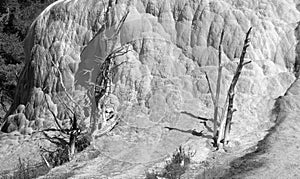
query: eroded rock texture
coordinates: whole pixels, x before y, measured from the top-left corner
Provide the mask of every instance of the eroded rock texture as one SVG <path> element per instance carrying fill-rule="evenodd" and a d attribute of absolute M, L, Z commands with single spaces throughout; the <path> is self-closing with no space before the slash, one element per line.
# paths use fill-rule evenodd
<path fill-rule="evenodd" d="M 233 76 L 240 55 L 245 34 L 249 27 L 253 27 L 251 42 L 246 58 L 253 62 L 246 66 L 237 85 L 234 106 L 238 111 L 234 113 L 231 136 L 235 144 L 249 145 L 263 136 L 263 131 L 270 126 L 272 109 L 275 99 L 284 93 L 294 80 L 294 70 L 298 35 L 294 32 L 300 15 L 293 0 L 250 0 L 168 0 L 163 1 L 149 0 L 119 1 L 109 0 L 102 1 L 94 0 L 59 0 L 47 8 L 32 25 L 25 42 L 26 64 L 20 78 L 14 103 L 11 108 L 11 114 L 21 104 L 26 106 L 23 113 L 27 121 L 35 121 L 34 129 L 40 127 L 52 118 L 45 104 L 45 93 L 52 105 L 53 110 L 62 121 L 66 116 L 65 109 L 54 96 L 63 95 L 66 89 L 82 107 L 83 120 L 89 121 L 91 113 L 91 104 L 87 94 L 91 82 L 95 82 L 100 67 L 111 46 L 109 39 L 128 8 L 130 12 L 117 38 L 117 47 L 130 43 L 130 52 L 115 59 L 116 67 L 113 71 L 113 94 L 118 105 L 117 110 L 121 117 L 119 125 L 112 131 L 111 135 L 99 138 L 96 146 L 109 156 L 122 161 L 141 163 L 160 159 L 183 143 L 199 151 L 195 160 L 201 161 L 206 150 L 205 138 L 195 137 L 188 133 L 166 130 L 166 126 L 186 130 L 204 131 L 208 139 L 212 134 L 196 117 L 212 118 L 213 107 L 205 75 L 206 71 L 215 91 L 217 72 L 217 51 L 222 30 L 225 32 L 222 55 L 224 68 L 222 82 L 221 102 L 224 103 L 226 92 Z M 1 129 L 8 132 L 11 128 L 6 127 Z"/>

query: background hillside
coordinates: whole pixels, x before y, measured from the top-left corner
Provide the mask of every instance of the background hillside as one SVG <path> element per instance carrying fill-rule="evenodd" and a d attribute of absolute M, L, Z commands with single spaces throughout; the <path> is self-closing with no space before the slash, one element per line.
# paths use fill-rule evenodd
<path fill-rule="evenodd" d="M 3 118 L 13 100 L 19 74 L 24 66 L 24 58 L 23 41 L 30 26 L 33 21 L 42 11 L 46 7 L 50 4 L 56 0 L 1 0 L 0 3 L 0 118 Z"/>

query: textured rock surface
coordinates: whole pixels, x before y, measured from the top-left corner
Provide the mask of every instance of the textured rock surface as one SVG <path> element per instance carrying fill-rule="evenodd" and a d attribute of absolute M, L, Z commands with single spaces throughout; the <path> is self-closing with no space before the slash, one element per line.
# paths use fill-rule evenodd
<path fill-rule="evenodd" d="M 298 144 L 299 138 L 299 127 L 300 123 L 299 118 L 300 107 L 299 103 L 299 86 L 300 82 L 298 78 L 284 96 L 279 98 L 276 103 L 276 107 L 273 111 L 276 115 L 277 124 L 273 128 L 271 132 L 263 139 L 254 151 L 230 163 L 230 168 L 224 172 L 222 178 L 299 178 L 299 161 L 298 161 L 300 149 Z"/>
<path fill-rule="evenodd" d="M 293 73 L 297 51 L 296 46 L 298 37 L 295 32 L 300 16 L 293 1 L 279 0 L 270 1 L 258 0 L 253 1 L 233 0 L 184 0 L 156 1 L 152 0 L 120 1 L 74 0 L 59 0 L 47 8 L 32 25 L 25 43 L 26 65 L 21 75 L 14 104 L 10 109 L 11 114 L 21 104 L 26 106 L 24 113 L 27 121 L 33 121 L 39 127 L 43 126 L 41 121 L 51 121 L 51 116 L 45 106 L 44 91 L 53 109 L 62 120 L 66 115 L 55 96 L 64 93 L 65 88 L 71 93 L 76 101 L 84 106 L 83 115 L 85 120 L 90 118 L 90 104 L 87 95 L 89 88 L 89 81 L 95 82 L 101 60 L 108 53 L 108 39 L 128 7 L 130 12 L 118 37 L 117 45 L 130 44 L 131 51 L 115 60 L 115 64 L 119 66 L 113 71 L 113 94 L 117 97 L 118 111 L 122 116 L 120 124 L 108 135 L 98 139 L 96 145 L 111 162 L 118 161 L 131 163 L 138 175 L 143 173 L 145 166 L 151 162 L 158 161 L 164 158 L 182 144 L 196 152 L 195 161 L 204 160 L 208 152 L 206 140 L 212 134 L 192 115 L 211 118 L 213 107 L 204 71 L 208 73 L 213 89 L 215 89 L 217 56 L 217 52 L 221 31 L 225 30 L 222 55 L 225 68 L 222 83 L 221 101 L 224 101 L 227 89 L 237 65 L 238 58 L 241 52 L 245 32 L 252 26 L 251 43 L 246 59 L 252 61 L 244 70 L 237 86 L 234 106 L 238 110 L 234 115 L 232 130 L 233 147 L 244 147 L 252 145 L 264 135 L 266 130 L 271 126 L 271 110 L 277 97 L 284 94 L 295 78 Z M 165 126 L 188 130 L 195 129 L 199 131 L 204 130 L 206 138 L 195 137 L 190 134 L 164 129 Z M 105 167 L 97 172 L 105 176 Z M 81 173 L 85 178 L 88 173 Z M 84 169 L 78 173 L 88 170 Z"/>

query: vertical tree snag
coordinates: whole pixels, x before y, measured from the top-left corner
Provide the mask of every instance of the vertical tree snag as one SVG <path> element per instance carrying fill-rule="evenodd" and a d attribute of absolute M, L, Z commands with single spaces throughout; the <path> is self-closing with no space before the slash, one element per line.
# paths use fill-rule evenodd
<path fill-rule="evenodd" d="M 67 128 L 62 127 L 62 126 L 59 121 L 60 121 L 52 110 L 49 103 L 45 92 L 44 93 L 44 98 L 47 105 L 48 109 L 52 115 L 57 126 L 57 128 L 51 128 L 45 129 L 41 131 L 44 135 L 47 140 L 54 144 L 58 147 L 62 147 L 62 148 L 66 149 L 68 156 L 68 161 L 70 161 L 73 157 L 77 150 L 76 147 L 76 143 L 78 139 L 79 136 L 82 135 L 78 123 L 80 119 L 77 118 L 76 110 L 77 106 L 76 105 L 74 109 L 69 108 L 65 102 L 60 99 L 59 99 L 66 108 L 71 112 L 73 116 L 69 116 L 71 126 Z M 50 135 L 46 132 L 55 132 Z M 58 98 L 60 98 L 59 95 Z"/>
<path fill-rule="evenodd" d="M 101 112 L 102 121 L 100 121 L 104 123 L 107 121 L 105 113 L 106 111 L 106 105 L 108 98 L 108 97 L 112 92 L 112 71 L 114 59 L 119 56 L 120 56 L 124 55 L 130 51 L 129 47 L 131 47 L 127 44 L 124 45 L 112 51 L 105 59 L 100 68 L 100 72 L 97 77 L 94 92 L 96 109 L 98 109 L 98 106 L 100 106 Z M 92 133 L 100 127 L 97 126 L 99 126 L 103 127 L 98 118 L 94 118 L 94 122 L 92 125 Z"/>
<path fill-rule="evenodd" d="M 75 145 L 78 138 L 78 136 L 80 132 L 79 128 L 77 124 L 78 123 L 77 118 L 75 113 L 73 113 L 73 118 L 71 118 L 72 122 L 71 120 L 72 127 L 71 125 L 70 135 L 69 146 L 70 144 L 69 151 L 69 157 L 71 160 L 74 155 L 76 151 L 76 147 Z"/>
<path fill-rule="evenodd" d="M 213 135 L 214 145 L 218 144 L 217 143 L 217 139 L 218 131 L 217 133 L 218 125 L 218 117 L 219 99 L 221 86 L 222 70 L 223 66 L 221 66 L 222 60 L 221 58 L 222 54 L 222 44 L 224 33 L 224 28 L 223 31 L 222 31 L 219 45 L 219 49 L 218 59 L 219 57 L 218 66 L 218 75 L 217 79 L 216 94 L 215 98 L 214 113 L 214 130 Z"/>
<path fill-rule="evenodd" d="M 219 114 L 218 116 L 219 100 L 221 86 L 222 70 L 223 66 L 221 66 L 222 61 L 221 56 L 222 55 L 221 48 L 222 43 L 224 34 L 224 28 L 221 34 L 219 46 L 218 65 L 218 74 L 217 78 L 216 91 L 215 96 L 213 93 L 210 81 L 208 76 L 206 72 L 205 73 L 206 79 L 208 83 L 209 90 L 211 94 L 211 96 L 213 103 L 214 107 L 213 130 L 213 141 L 214 146 L 217 146 L 218 130 L 218 120 Z M 220 121 L 222 118 L 220 119 L 219 117 Z"/>
<path fill-rule="evenodd" d="M 100 107 L 101 107 L 102 119 L 104 116 L 105 108 L 105 99 L 104 99 L 111 91 L 111 79 L 112 77 L 111 70 L 113 67 L 113 63 L 115 58 L 119 56 L 121 56 L 129 52 L 129 48 L 128 44 L 125 44 L 120 47 L 116 48 L 117 41 L 118 36 L 123 25 L 129 13 L 128 9 L 123 17 L 122 17 L 113 33 L 110 37 L 106 37 L 106 43 L 111 42 L 111 45 L 106 47 L 108 53 L 107 54 L 104 58 L 103 63 L 102 61 L 100 67 L 100 71 L 97 75 L 96 80 L 95 82 L 89 82 L 93 89 L 90 89 L 90 94 L 88 91 L 88 95 L 92 104 L 91 117 L 91 134 L 93 134 L 97 129 L 101 128 L 102 123 L 99 123 L 99 116 L 95 116 L 97 115 L 99 111 L 98 107 L 100 100 L 102 103 Z M 97 35 L 105 30 L 101 29 L 100 29 L 98 33 L 95 35 Z M 105 24 L 103 27 L 106 28 Z"/>
<path fill-rule="evenodd" d="M 222 109 L 221 117 L 220 118 L 220 123 L 218 133 L 217 142 L 217 146 L 216 144 L 217 149 L 218 149 L 222 140 L 223 140 L 225 127 L 226 120 L 225 119 L 225 115 L 228 103 L 228 95 L 227 95 L 224 105 Z"/>
<path fill-rule="evenodd" d="M 235 73 L 228 91 L 227 98 L 228 96 L 228 105 L 226 121 L 225 126 L 224 136 L 223 141 L 225 145 L 228 141 L 228 139 L 227 138 L 230 132 L 231 127 L 231 123 L 233 115 L 233 113 L 237 110 L 233 108 L 234 96 L 234 90 L 240 75 L 243 67 L 244 66 L 249 63 L 251 63 L 251 61 L 245 62 L 244 61 L 245 56 L 247 52 L 247 48 L 249 47 L 250 38 L 249 37 L 252 27 L 251 26 L 246 34 L 246 37 L 244 41 L 244 44 L 242 52 L 240 58 L 240 60 Z"/>

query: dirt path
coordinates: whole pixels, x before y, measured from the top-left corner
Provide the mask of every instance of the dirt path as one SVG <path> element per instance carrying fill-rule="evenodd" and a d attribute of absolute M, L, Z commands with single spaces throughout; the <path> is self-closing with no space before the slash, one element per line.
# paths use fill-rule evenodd
<path fill-rule="evenodd" d="M 271 179 L 295 179 L 300 178 L 300 113 L 300 94 L 299 96 L 300 91 L 299 87 L 300 82 L 296 82 L 291 88 L 285 97 L 282 98 L 280 102 L 280 109 L 278 112 L 277 125 L 272 128 L 267 136 L 260 142 L 256 150 L 230 163 L 231 167 L 222 178 L 228 178 Z"/>

